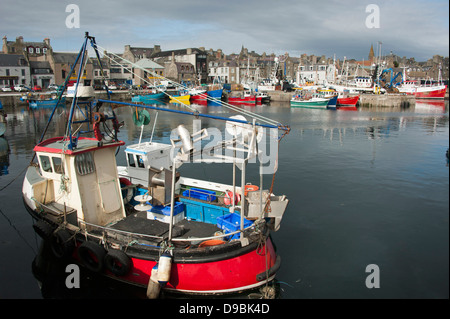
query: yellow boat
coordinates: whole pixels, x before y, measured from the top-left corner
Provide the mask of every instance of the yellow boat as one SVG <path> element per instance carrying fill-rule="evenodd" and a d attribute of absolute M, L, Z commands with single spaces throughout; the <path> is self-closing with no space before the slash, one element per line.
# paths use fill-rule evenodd
<path fill-rule="evenodd" d="M 190 103 L 190 95 L 183 95 L 179 96 L 170 96 L 170 103 L 176 103 L 185 104 L 189 105 Z"/>

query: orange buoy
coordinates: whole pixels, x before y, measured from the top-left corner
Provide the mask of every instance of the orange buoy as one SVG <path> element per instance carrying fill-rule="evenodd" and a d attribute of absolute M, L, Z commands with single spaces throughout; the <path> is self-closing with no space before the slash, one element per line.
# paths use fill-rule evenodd
<path fill-rule="evenodd" d="M 219 245 L 227 243 L 225 241 L 217 239 L 212 239 L 210 240 L 206 240 L 199 244 L 199 247 L 206 247 Z"/>
<path fill-rule="evenodd" d="M 224 199 L 224 204 L 227 205 L 232 205 L 233 203 L 232 198 L 233 196 L 233 192 L 229 190 L 227 190 Z M 240 195 L 237 193 L 235 193 L 234 200 L 234 204 L 236 205 L 240 200 Z"/>
<path fill-rule="evenodd" d="M 244 190 L 244 195 L 247 196 L 249 191 L 251 192 L 252 191 L 258 191 L 259 189 L 259 187 L 255 185 L 250 184 L 246 184 L 248 185 L 245 185 Z"/>

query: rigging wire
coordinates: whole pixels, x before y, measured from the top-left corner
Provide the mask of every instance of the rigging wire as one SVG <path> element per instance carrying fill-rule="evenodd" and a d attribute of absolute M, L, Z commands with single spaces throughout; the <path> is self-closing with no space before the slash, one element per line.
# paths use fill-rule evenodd
<path fill-rule="evenodd" d="M 141 77 L 136 74 L 131 70 L 112 58 L 110 55 L 120 59 L 126 63 L 153 75 L 154 76 L 159 77 L 172 83 L 180 89 L 189 90 L 186 86 L 166 78 L 140 66 L 116 54 L 109 52 L 104 48 L 95 43 L 95 47 L 102 49 L 104 53 L 104 56 L 122 67 L 133 74 L 138 77 L 146 83 L 151 84 L 148 80 Z M 255 113 L 239 108 L 230 104 L 211 97 L 204 93 L 208 100 L 221 103 L 221 105 L 236 112 L 246 115 L 254 119 L 257 119 L 264 122 L 268 124 L 279 126 L 281 125 L 279 122 Z M 162 92 L 165 94 L 170 97 L 172 97 L 166 92 Z M 188 108 L 192 109 L 192 108 L 186 105 Z"/>

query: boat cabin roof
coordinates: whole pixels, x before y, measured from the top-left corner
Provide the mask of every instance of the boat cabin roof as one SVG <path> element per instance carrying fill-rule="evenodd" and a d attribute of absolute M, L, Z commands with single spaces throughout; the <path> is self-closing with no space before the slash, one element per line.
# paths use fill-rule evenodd
<path fill-rule="evenodd" d="M 34 147 L 34 152 L 43 152 L 60 154 L 73 155 L 104 148 L 123 146 L 126 143 L 122 141 L 106 143 L 100 143 L 96 138 L 80 137 L 78 141 L 76 149 L 70 150 L 67 147 L 69 142 L 67 138 L 63 137 L 56 137 L 45 140 Z"/>

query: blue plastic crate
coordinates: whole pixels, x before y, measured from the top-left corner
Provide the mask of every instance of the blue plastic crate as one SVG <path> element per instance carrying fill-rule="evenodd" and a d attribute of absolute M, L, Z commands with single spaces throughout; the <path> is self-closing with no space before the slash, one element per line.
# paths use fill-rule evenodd
<path fill-rule="evenodd" d="M 216 192 L 202 189 L 195 188 L 191 188 L 184 191 L 183 191 L 182 195 L 186 197 L 198 199 L 211 202 L 216 200 Z"/>
<path fill-rule="evenodd" d="M 240 229 L 241 216 L 238 214 L 234 213 L 230 213 L 222 216 L 217 217 L 217 226 L 223 230 L 224 230 L 225 234 L 234 232 Z M 244 229 L 250 226 L 254 223 L 244 218 Z M 240 238 L 240 234 L 238 233 L 231 236 L 231 239 L 238 239 Z"/>
<path fill-rule="evenodd" d="M 153 206 L 149 211 L 153 213 L 164 214 L 162 215 L 170 216 L 171 208 L 171 206 L 169 205 L 165 206 L 161 205 L 157 206 Z M 184 211 L 184 204 L 181 202 L 175 202 L 174 211 L 174 216 Z"/>
<path fill-rule="evenodd" d="M 203 222 L 211 224 L 217 224 L 217 217 L 222 216 L 229 213 L 229 208 L 202 202 L 189 199 L 185 198 L 180 198 L 180 201 L 185 204 L 185 214 L 187 219 L 197 221 Z"/>

